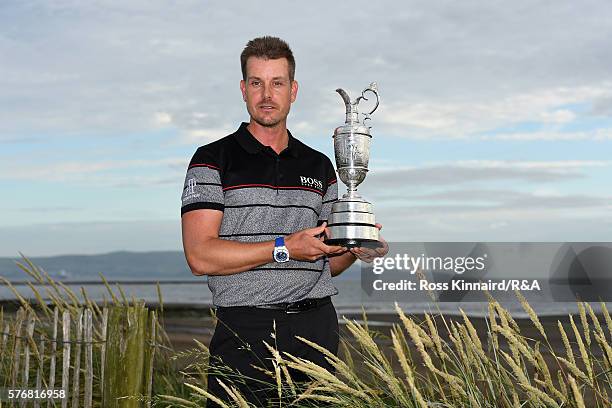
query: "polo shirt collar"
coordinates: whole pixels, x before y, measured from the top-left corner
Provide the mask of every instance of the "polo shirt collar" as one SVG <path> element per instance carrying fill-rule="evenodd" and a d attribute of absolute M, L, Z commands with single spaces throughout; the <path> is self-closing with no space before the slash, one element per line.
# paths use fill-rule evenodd
<path fill-rule="evenodd" d="M 247 128 L 248 124 L 249 123 L 243 122 L 235 133 L 235 137 L 241 147 L 249 153 L 254 154 L 261 152 L 266 147 L 253 136 Z M 299 141 L 292 136 L 289 130 L 287 130 L 288 136 L 288 147 L 281 153 L 290 155 L 297 158 L 299 154 Z"/>

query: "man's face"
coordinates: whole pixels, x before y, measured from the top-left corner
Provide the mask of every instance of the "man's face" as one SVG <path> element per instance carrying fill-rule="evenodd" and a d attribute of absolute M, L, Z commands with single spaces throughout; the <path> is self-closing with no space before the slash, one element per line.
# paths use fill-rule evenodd
<path fill-rule="evenodd" d="M 251 118 L 260 125 L 266 127 L 274 127 L 285 122 L 290 109 L 291 103 L 295 101 L 298 87 L 297 82 L 290 80 L 288 63 L 285 58 L 275 59 L 266 59 L 251 57 L 247 61 L 246 69 L 247 79 L 241 81 L 240 86 L 246 106 Z"/>

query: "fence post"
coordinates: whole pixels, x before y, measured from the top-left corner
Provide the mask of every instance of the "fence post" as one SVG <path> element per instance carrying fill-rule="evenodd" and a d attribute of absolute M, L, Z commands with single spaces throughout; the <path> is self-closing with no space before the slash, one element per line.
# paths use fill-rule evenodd
<path fill-rule="evenodd" d="M 101 353 L 100 384 L 105 384 L 105 366 L 106 344 L 107 333 L 108 319 L 108 309 L 106 306 L 103 310 L 102 315 L 101 339 L 102 340 L 101 347 Z"/>
<path fill-rule="evenodd" d="M 25 312 L 23 308 L 20 308 L 16 315 L 15 331 L 14 354 L 13 364 L 11 376 L 11 387 L 15 390 L 17 383 L 17 378 L 19 371 L 20 362 L 21 356 L 20 352 L 21 352 L 20 348 L 21 344 L 20 340 L 21 336 L 21 329 L 23 322 Z"/>
<path fill-rule="evenodd" d="M 65 393 L 65 397 L 62 399 L 61 406 L 63 408 L 67 408 L 68 404 L 69 396 L 69 383 L 70 361 L 70 311 L 64 311 L 63 314 L 62 331 L 63 329 L 63 356 L 62 379 L 62 389 Z"/>
<path fill-rule="evenodd" d="M 73 385 L 72 408 L 79 408 L 80 386 L 80 368 L 82 335 L 83 319 L 83 308 L 79 312 L 78 317 L 76 323 L 76 336 L 75 355 L 74 359 L 73 380 Z"/>
<path fill-rule="evenodd" d="M 4 352 L 7 342 L 7 340 L 10 329 L 9 323 L 6 323 L 4 326 L 4 330 L 2 334 L 2 341 L 0 349 Z"/>
<path fill-rule="evenodd" d="M 21 389 L 28 389 L 29 387 L 30 356 L 30 341 L 33 337 L 35 322 L 35 317 L 33 312 L 28 312 L 27 325 L 25 340 L 24 353 L 24 364 Z M 20 404 L 21 408 L 25 408 L 27 400 L 23 399 Z"/>
<path fill-rule="evenodd" d="M 37 361 L 36 382 L 36 389 L 42 390 L 42 378 L 44 375 L 44 362 L 45 344 L 45 340 L 41 334 L 39 342 L 38 355 Z M 34 403 L 34 408 L 40 408 L 40 400 L 35 398 Z"/>
<path fill-rule="evenodd" d="M 85 313 L 84 328 L 85 348 L 86 346 L 85 355 L 85 371 L 84 402 L 83 404 L 84 408 L 92 408 L 93 373 L 93 353 L 92 319 L 92 311 L 86 308 Z"/>
<path fill-rule="evenodd" d="M 105 369 L 105 377 L 102 385 L 103 395 L 102 405 L 106 408 L 134 408 L 142 406 L 141 402 L 136 397 L 146 396 L 147 388 L 144 380 L 149 376 L 146 370 L 146 352 L 149 348 L 152 341 L 150 337 L 149 318 L 149 310 L 142 304 L 131 306 L 117 306 L 109 309 L 107 332 L 106 338 Z"/>
<path fill-rule="evenodd" d="M 3 331 L 2 334 L 2 336 L 0 340 L 0 353 L 2 353 L 4 349 L 6 338 L 6 337 Z M 4 312 L 3 307 L 0 307 L 0 329 L 1 331 L 4 325 Z"/>
<path fill-rule="evenodd" d="M 48 389 L 52 390 L 55 386 L 55 376 L 56 362 L 57 342 L 58 320 L 59 312 L 56 306 L 54 310 L 53 324 L 51 344 L 51 350 L 50 361 L 49 376 Z M 47 408 L 55 405 L 50 398 L 47 402 Z"/>

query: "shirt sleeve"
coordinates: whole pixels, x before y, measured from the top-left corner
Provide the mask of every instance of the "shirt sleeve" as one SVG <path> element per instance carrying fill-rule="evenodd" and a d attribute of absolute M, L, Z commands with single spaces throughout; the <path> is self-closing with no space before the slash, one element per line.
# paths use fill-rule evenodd
<path fill-rule="evenodd" d="M 217 160 L 205 147 L 201 147 L 196 151 L 191 160 L 188 167 L 183 188 L 182 197 L 181 216 L 187 212 L 200 209 L 212 209 L 224 211 L 224 196 L 222 188 L 220 173 L 220 168 Z"/>
<path fill-rule="evenodd" d="M 333 166 L 327 158 L 327 187 L 326 192 L 323 197 L 322 207 L 318 222 L 318 225 L 321 225 L 322 223 L 327 221 L 329 216 L 331 212 L 332 205 L 338 198 L 338 191 L 337 178 L 336 173 Z"/>

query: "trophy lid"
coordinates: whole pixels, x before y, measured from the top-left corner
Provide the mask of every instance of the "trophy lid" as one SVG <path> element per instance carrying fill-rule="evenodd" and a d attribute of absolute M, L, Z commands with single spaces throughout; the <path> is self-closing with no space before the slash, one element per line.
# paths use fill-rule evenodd
<path fill-rule="evenodd" d="M 336 89 L 344 101 L 346 110 L 346 117 L 345 124 L 336 128 L 334 132 L 334 136 L 341 134 L 351 134 L 355 133 L 364 134 L 371 137 L 369 127 L 364 124 L 366 120 L 370 119 L 370 115 L 376 110 L 379 104 L 379 96 L 377 90 L 377 84 L 374 82 L 367 87 L 356 100 L 352 101 L 351 100 L 347 92 L 340 88 Z M 361 100 L 369 100 L 364 95 L 367 91 L 374 93 L 376 97 L 376 103 L 372 110 L 368 113 L 363 113 L 364 117 L 362 122 L 359 121 L 358 103 L 359 104 Z"/>

